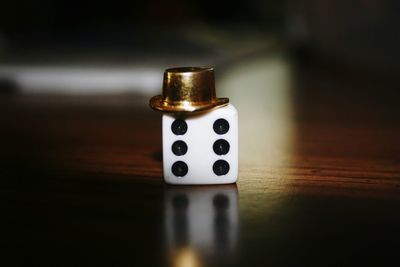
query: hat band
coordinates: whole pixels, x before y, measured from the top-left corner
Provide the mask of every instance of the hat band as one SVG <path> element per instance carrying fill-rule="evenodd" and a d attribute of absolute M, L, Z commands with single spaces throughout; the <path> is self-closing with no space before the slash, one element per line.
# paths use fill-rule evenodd
<path fill-rule="evenodd" d="M 166 106 L 170 105 L 177 106 L 199 106 L 203 105 L 212 104 L 218 102 L 218 99 L 212 99 L 208 101 L 198 101 L 180 100 L 168 100 L 163 98 L 162 101 L 162 105 Z"/>

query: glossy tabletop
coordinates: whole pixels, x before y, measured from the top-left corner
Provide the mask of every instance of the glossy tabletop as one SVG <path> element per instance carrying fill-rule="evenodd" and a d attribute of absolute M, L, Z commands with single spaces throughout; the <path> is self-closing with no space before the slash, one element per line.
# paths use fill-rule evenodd
<path fill-rule="evenodd" d="M 240 139 L 240 171 L 238 184 L 213 186 L 169 186 L 163 183 L 161 149 L 161 116 L 147 107 L 148 98 L 134 95 L 76 96 L 27 95 L 11 92 L 0 97 L 0 191 L 3 233 L 0 243 L 8 266 L 274 266 L 305 266 L 384 265 L 398 261 L 400 243 L 400 87 L 396 81 L 359 72 L 335 69 L 293 67 L 280 58 L 258 58 L 244 66 L 233 67 L 216 74 L 218 96 L 228 96 L 239 111 Z"/>

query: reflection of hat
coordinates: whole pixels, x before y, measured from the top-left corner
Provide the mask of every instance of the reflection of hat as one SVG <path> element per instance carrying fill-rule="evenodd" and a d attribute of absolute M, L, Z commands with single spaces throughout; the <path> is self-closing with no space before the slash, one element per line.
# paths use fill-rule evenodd
<path fill-rule="evenodd" d="M 163 90 L 162 95 L 153 96 L 150 100 L 150 105 L 153 109 L 164 112 L 183 113 L 202 111 L 225 105 L 229 102 L 229 98 L 216 98 L 214 74 L 213 68 L 183 67 L 181 68 L 177 68 L 167 69 L 164 73 Z"/>

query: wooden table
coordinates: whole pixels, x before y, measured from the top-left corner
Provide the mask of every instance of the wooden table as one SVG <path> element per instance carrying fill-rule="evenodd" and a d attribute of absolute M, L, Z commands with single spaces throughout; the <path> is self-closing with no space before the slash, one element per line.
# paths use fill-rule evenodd
<path fill-rule="evenodd" d="M 24 95 L 9 91 L 0 98 L 0 187 L 3 233 L 0 243 L 8 266 L 77 266 L 250 266 L 303 265 L 334 266 L 371 264 L 383 266 L 392 261 L 394 266 L 399 264 L 400 241 L 400 94 L 398 81 L 351 71 L 316 68 L 293 68 L 289 66 L 287 84 L 256 84 L 242 90 L 223 91 L 240 110 L 240 180 L 237 185 L 213 186 L 167 186 L 162 181 L 161 128 L 160 115 L 147 107 L 147 98 L 133 95 L 119 96 L 78 96 Z M 221 87 L 247 81 L 235 80 L 235 71 L 223 73 L 232 79 L 222 83 Z"/>

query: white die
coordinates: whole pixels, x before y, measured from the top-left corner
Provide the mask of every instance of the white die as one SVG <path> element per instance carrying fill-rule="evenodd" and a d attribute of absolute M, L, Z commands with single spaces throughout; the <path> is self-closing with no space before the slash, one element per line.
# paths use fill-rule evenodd
<path fill-rule="evenodd" d="M 238 177 L 238 116 L 236 108 L 229 103 L 228 105 L 195 115 L 186 116 L 184 117 L 171 114 L 164 114 L 162 123 L 163 145 L 163 167 L 164 179 L 166 183 L 173 184 L 226 184 L 236 182 Z"/>

